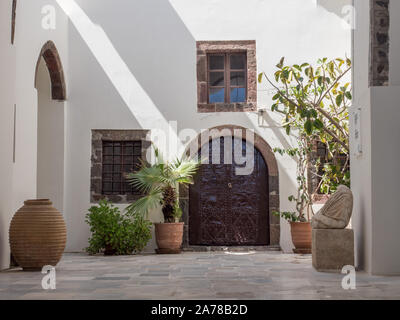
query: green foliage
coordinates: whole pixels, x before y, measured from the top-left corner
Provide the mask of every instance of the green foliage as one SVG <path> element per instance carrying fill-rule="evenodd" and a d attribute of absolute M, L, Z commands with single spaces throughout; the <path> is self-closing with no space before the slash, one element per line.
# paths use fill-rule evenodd
<path fill-rule="evenodd" d="M 179 185 L 186 186 L 193 183 L 193 178 L 199 166 L 199 162 L 183 158 L 169 163 L 164 161 L 162 156 L 158 149 L 154 148 L 156 158 L 156 162 L 150 166 L 143 163 L 141 168 L 137 172 L 128 174 L 127 179 L 134 187 L 139 189 L 146 195 L 128 206 L 127 210 L 128 214 L 146 216 L 150 210 L 154 209 L 161 205 L 162 207 L 165 222 L 174 222 L 182 217 L 182 211 L 179 206 Z"/>
<path fill-rule="evenodd" d="M 258 79 L 261 84 L 264 76 L 276 91 L 273 97 L 272 111 L 283 115 L 283 121 L 282 125 L 288 135 L 294 130 L 299 133 L 301 138 L 308 141 L 319 140 L 327 146 L 328 154 L 328 163 L 322 168 L 323 174 L 319 188 L 324 192 L 329 193 L 334 191 L 339 184 L 349 185 L 350 180 L 349 165 L 349 118 L 348 109 L 351 105 L 352 95 L 351 83 L 341 83 L 352 68 L 352 60 L 339 58 L 331 60 L 327 58 L 319 59 L 314 67 L 308 63 L 290 65 L 286 65 L 283 57 L 277 65 L 277 70 L 274 75 L 275 85 L 265 73 L 260 73 Z M 338 168 L 339 160 L 344 157 L 346 158 Z M 318 191 L 313 189 L 312 193 Z M 314 171 L 318 173 L 318 168 Z"/>
<path fill-rule="evenodd" d="M 124 255 L 141 252 L 151 238 L 151 222 L 145 219 L 141 216 L 129 217 L 122 214 L 118 208 L 114 206 L 106 200 L 101 200 L 98 206 L 91 206 L 85 220 L 90 225 L 91 236 L 89 239 L 89 247 L 86 249 L 89 254 L 96 254 L 100 252 L 104 249 L 110 250 L 119 255 Z"/>
<path fill-rule="evenodd" d="M 179 201 L 178 200 L 175 204 L 174 208 L 174 212 L 173 214 L 176 221 L 180 221 L 181 218 L 183 214 L 183 212 L 179 205 Z"/>
<path fill-rule="evenodd" d="M 303 222 L 296 212 L 280 212 L 274 211 L 273 214 L 277 216 L 279 216 L 290 222 Z"/>
<path fill-rule="evenodd" d="M 297 175 L 296 179 L 297 183 L 297 195 L 292 195 L 288 197 L 288 200 L 295 203 L 296 208 L 296 212 L 283 212 L 279 214 L 288 221 L 303 221 L 310 220 L 311 213 L 313 215 L 312 202 L 312 196 L 308 187 L 306 174 L 309 163 L 308 153 L 311 152 L 308 137 L 304 133 L 299 136 L 298 148 L 290 148 L 284 149 L 278 148 L 274 148 L 274 152 L 279 154 L 282 156 L 286 154 L 291 157 L 297 158 Z"/>
<path fill-rule="evenodd" d="M 321 182 L 321 191 L 326 194 L 335 193 L 339 185 L 345 185 L 350 188 L 350 172 L 348 171 L 343 172 L 342 165 L 326 164 L 323 169 L 324 174 L 323 174 Z"/>

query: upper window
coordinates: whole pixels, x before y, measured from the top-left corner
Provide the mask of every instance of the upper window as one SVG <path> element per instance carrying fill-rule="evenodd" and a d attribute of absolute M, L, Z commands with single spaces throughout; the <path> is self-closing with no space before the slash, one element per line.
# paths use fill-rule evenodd
<path fill-rule="evenodd" d="M 246 102 L 247 90 L 247 64 L 246 53 L 228 53 L 224 54 L 208 54 L 208 95 L 209 103 L 235 103 Z"/>
<path fill-rule="evenodd" d="M 199 41 L 196 43 L 197 49 L 197 111 L 202 113 L 219 112 L 249 112 L 257 110 L 257 73 L 256 50 L 256 42 L 253 40 L 243 40 L 235 41 Z"/>

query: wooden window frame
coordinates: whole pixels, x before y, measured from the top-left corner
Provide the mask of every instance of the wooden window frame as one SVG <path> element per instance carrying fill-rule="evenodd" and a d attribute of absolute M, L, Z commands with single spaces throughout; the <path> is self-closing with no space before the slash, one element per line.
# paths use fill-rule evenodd
<path fill-rule="evenodd" d="M 244 51 L 240 51 L 236 52 L 219 52 L 211 53 L 207 54 L 207 100 L 210 104 L 210 89 L 219 88 L 224 88 L 224 102 L 214 102 L 217 103 L 231 103 L 231 89 L 238 88 L 245 88 L 245 101 L 234 103 L 245 103 L 248 98 L 248 88 L 247 83 L 248 79 L 247 72 L 247 53 Z M 224 72 L 224 86 L 210 86 L 210 72 Z M 231 69 L 230 59 L 232 55 L 244 55 L 244 69 Z M 224 69 L 210 69 L 210 58 L 213 56 L 224 56 Z M 238 86 L 231 85 L 231 72 L 244 72 L 244 85 Z"/>
<path fill-rule="evenodd" d="M 257 112 L 257 71 L 256 44 L 256 40 L 227 40 L 213 41 L 204 40 L 200 41 L 196 41 L 196 65 L 197 99 L 197 113 L 228 112 Z M 208 54 L 232 54 L 242 53 L 246 55 L 246 64 L 245 69 L 246 80 L 244 85 L 239 87 L 245 88 L 246 94 L 246 101 L 242 102 L 235 102 L 231 103 L 221 102 L 210 103 L 208 78 L 209 78 L 208 64 Z"/>

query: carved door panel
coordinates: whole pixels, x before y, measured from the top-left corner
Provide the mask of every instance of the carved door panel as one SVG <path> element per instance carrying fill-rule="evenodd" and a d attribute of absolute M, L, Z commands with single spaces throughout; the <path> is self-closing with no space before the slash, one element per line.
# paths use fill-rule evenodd
<path fill-rule="evenodd" d="M 203 156 L 208 149 L 209 164 L 203 164 L 195 178 L 195 183 L 190 189 L 189 242 L 193 245 L 269 245 L 268 178 L 268 173 L 266 164 L 260 152 L 251 145 L 238 139 L 234 139 L 231 146 L 227 145 L 227 149 L 231 149 L 232 164 L 224 164 L 224 139 L 220 138 L 220 164 L 212 164 L 212 151 L 218 148 L 211 143 L 206 144 L 203 148 Z M 254 170 L 249 174 L 239 176 L 235 170 L 246 165 L 239 165 L 235 161 L 234 151 L 246 154 L 246 147 L 254 150 Z M 215 152 L 214 159 L 218 158 Z"/>

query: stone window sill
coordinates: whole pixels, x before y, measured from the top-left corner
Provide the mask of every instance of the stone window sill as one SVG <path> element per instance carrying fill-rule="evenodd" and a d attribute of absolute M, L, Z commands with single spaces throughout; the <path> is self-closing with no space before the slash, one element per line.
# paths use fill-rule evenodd
<path fill-rule="evenodd" d="M 227 112 L 250 112 L 257 111 L 257 107 L 255 103 L 214 103 L 212 104 L 198 104 L 198 112 L 201 113 Z"/>
<path fill-rule="evenodd" d="M 137 195 L 110 195 L 96 194 L 92 194 L 91 197 L 91 203 L 97 203 L 102 200 L 105 199 L 112 203 L 117 204 L 129 204 L 137 200 L 143 196 Z"/>

